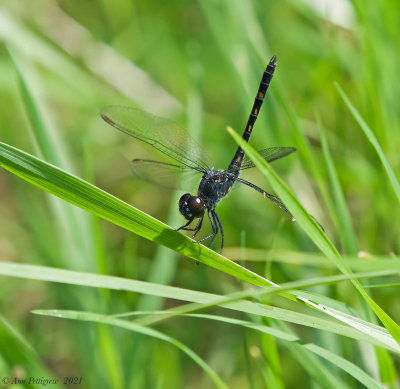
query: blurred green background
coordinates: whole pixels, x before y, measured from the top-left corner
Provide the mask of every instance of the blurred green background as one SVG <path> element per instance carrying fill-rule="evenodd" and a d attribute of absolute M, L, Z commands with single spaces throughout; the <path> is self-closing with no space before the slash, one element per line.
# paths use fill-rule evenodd
<path fill-rule="evenodd" d="M 108 104 L 131 105 L 176 121 L 202 143 L 219 168 L 226 168 L 237 146 L 225 130 L 228 124 L 240 133 L 244 128 L 263 71 L 272 54 L 278 57 L 276 72 L 250 142 L 257 149 L 274 146 L 295 146 L 299 152 L 273 165 L 307 209 L 325 227 L 326 233 L 343 255 L 392 257 L 398 255 L 400 223 L 399 201 L 377 155 L 335 87 L 337 81 L 373 132 L 398 178 L 400 170 L 400 79 L 400 2 L 392 0 L 362 1 L 231 0 L 213 1 L 33 1 L 12 0 L 0 2 L 0 140 L 42 158 L 94 184 L 175 228 L 184 223 L 175 205 L 183 191 L 172 191 L 133 179 L 128 160 L 140 157 L 162 158 L 158 153 L 120 133 L 100 120 L 99 109 Z M 4 375 L 83 376 L 84 387 L 119 388 L 209 388 L 211 383 L 197 364 L 172 346 L 150 338 L 87 323 L 65 321 L 32 315 L 31 310 L 41 308 L 85 310 L 107 314 L 171 308 L 178 302 L 142 295 L 1 277 L 0 372 Z M 242 285 L 229 276 L 195 263 L 51 197 L 7 172 L 0 169 L 0 260 L 107 274 L 221 294 L 241 289 Z M 241 264 L 277 283 L 335 274 L 305 234 L 283 212 L 254 191 L 240 187 L 217 207 L 225 230 L 225 256 L 250 260 Z M 188 318 L 175 319 L 156 328 L 180 340 L 209 362 L 230 388 L 283 387 L 320 387 L 289 350 L 254 332 L 220 323 Z M 306 340 L 312 340 L 379 376 L 354 341 L 303 327 L 291 327 Z M 45 140 L 33 131 L 21 93 L 16 66 L 22 74 L 49 131 Z M 322 149 L 316 117 L 320 117 L 347 208 L 334 195 Z M 360 303 L 356 293 L 347 282 L 334 287 L 326 286 L 318 291 L 358 309 Z M 396 320 L 400 319 L 396 286 L 374 291 L 373 298 Z M 265 380 L 265 349 L 277 347 L 283 373 L 278 381 Z M 243 177 L 269 190 L 262 176 L 254 170 Z M 361 384 L 337 372 L 350 388 Z M 387 384 L 396 385 L 393 376 Z M 243 247 L 251 249 L 243 256 Z"/>

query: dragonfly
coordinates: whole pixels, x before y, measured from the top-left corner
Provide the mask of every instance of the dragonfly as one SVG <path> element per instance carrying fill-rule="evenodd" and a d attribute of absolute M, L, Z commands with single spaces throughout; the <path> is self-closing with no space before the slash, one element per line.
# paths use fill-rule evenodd
<path fill-rule="evenodd" d="M 188 172 L 195 172 L 203 174 L 196 194 L 185 193 L 180 198 L 178 203 L 179 211 L 187 222 L 176 230 L 191 231 L 193 240 L 201 229 L 206 214 L 210 222 L 212 232 L 196 242 L 208 241 L 209 248 L 219 233 L 221 237 L 221 253 L 224 245 L 224 231 L 222 223 L 216 211 L 217 205 L 231 190 L 235 183 L 241 183 L 257 191 L 270 200 L 294 219 L 290 212 L 279 198 L 252 183 L 240 177 L 240 173 L 244 170 L 255 166 L 253 162 L 246 157 L 242 148 L 238 147 L 227 169 L 223 170 L 215 170 L 210 159 L 200 145 L 183 129 L 174 122 L 151 114 L 136 108 L 114 105 L 104 107 L 101 111 L 101 117 L 105 122 L 119 130 L 140 141 L 148 144 L 172 159 L 174 163 L 142 159 L 132 159 L 132 170 L 139 178 L 160 184 L 173 174 Z M 275 70 L 277 61 L 274 55 L 269 62 L 263 74 L 242 138 L 248 142 Z M 270 162 L 283 158 L 296 151 L 295 147 L 271 147 L 259 151 L 260 156 L 266 161 Z M 195 227 L 189 226 L 196 220 Z"/>

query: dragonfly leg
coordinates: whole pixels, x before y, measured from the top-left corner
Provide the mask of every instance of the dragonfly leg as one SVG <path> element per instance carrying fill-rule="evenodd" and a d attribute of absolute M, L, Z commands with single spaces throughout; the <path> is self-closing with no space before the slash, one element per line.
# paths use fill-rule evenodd
<path fill-rule="evenodd" d="M 196 229 L 192 229 L 186 227 L 189 225 L 190 225 L 190 224 L 194 219 L 195 218 L 191 218 L 186 224 L 176 229 L 176 231 L 183 230 L 193 231 Z"/>
<path fill-rule="evenodd" d="M 237 178 L 236 180 L 256 190 L 262 194 L 264 198 L 267 198 L 274 202 L 276 205 L 290 215 L 292 219 L 292 222 L 296 220 L 289 210 L 286 207 L 279 198 L 271 194 L 270 194 L 259 187 L 247 181 L 240 178 Z M 323 227 L 315 218 L 315 217 L 310 214 L 310 215 L 323 231 L 325 231 Z"/>
<path fill-rule="evenodd" d="M 215 211 L 212 211 L 211 214 L 212 219 L 209 220 L 213 220 L 213 224 L 215 229 L 213 231 L 213 236 L 212 236 L 210 241 L 208 245 L 209 248 L 212 244 L 217 235 L 219 230 L 218 228 L 218 224 L 215 218 Z"/>
<path fill-rule="evenodd" d="M 187 227 L 194 219 L 194 218 L 192 219 L 187 223 L 183 226 L 175 230 L 177 231 L 181 230 L 188 231 L 194 231 L 195 233 L 192 237 L 192 238 L 198 233 L 201 228 L 204 216 L 201 216 L 199 220 L 194 228 L 187 228 Z"/>
<path fill-rule="evenodd" d="M 221 244 L 220 253 L 221 253 L 223 248 L 224 242 L 224 232 L 222 224 L 218 215 L 215 210 L 214 212 L 213 210 L 214 217 L 219 226 L 220 231 L 221 235 Z"/>
<path fill-rule="evenodd" d="M 212 233 L 201 239 L 197 242 L 199 243 L 211 238 L 211 239 L 208 245 L 206 246 L 210 247 L 213 242 L 215 238 L 218 233 L 218 226 L 214 217 L 214 214 L 208 210 L 208 215 L 211 225 L 212 229 Z"/>
<path fill-rule="evenodd" d="M 202 215 L 199 220 L 194 229 L 195 232 L 194 233 L 192 237 L 192 239 L 195 238 L 195 237 L 200 230 L 202 226 L 203 218 L 204 220 L 204 215 Z"/>
<path fill-rule="evenodd" d="M 286 212 L 293 218 L 293 216 L 279 198 L 267 192 L 261 188 L 255 185 L 250 182 L 240 178 L 237 178 L 236 181 L 240 182 L 254 189 L 262 194 L 264 198 L 267 198 L 273 202 L 280 208 Z"/>

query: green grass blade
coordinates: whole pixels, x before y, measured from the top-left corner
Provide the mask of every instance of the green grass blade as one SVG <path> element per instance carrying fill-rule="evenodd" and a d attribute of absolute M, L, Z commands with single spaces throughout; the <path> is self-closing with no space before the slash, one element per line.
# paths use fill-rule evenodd
<path fill-rule="evenodd" d="M 395 383 L 397 379 L 397 375 L 396 368 L 392 359 L 388 351 L 381 348 L 375 348 L 378 359 L 379 365 L 380 375 L 382 382 L 389 386 Z"/>
<path fill-rule="evenodd" d="M 68 151 L 63 146 L 64 144 L 60 138 L 54 125 L 49 118 L 49 113 L 46 109 L 46 103 L 40 93 L 42 86 L 33 68 L 27 63 L 21 61 L 17 55 L 9 51 L 10 58 L 17 77 L 19 88 L 26 113 L 31 126 L 33 136 L 37 144 L 39 151 L 45 160 L 63 168 L 74 171 L 74 168 L 68 155 Z"/>
<path fill-rule="evenodd" d="M 15 382 L 10 383 L 14 378 L 18 377 L 18 367 L 24 367 L 19 371 L 29 372 L 29 376 L 43 377 L 50 379 L 54 379 L 54 384 L 46 386 L 56 389 L 65 387 L 56 380 L 57 375 L 49 368 L 38 351 L 36 345 L 34 346 L 29 343 L 29 339 L 25 338 L 24 334 L 2 315 L 0 313 L 0 347 L 1 351 L 0 360 L 0 369 L 3 379 L 1 388 L 18 387 L 34 388 L 35 387 L 43 387 L 40 385 L 28 385 L 29 377 L 26 380 L 26 385 L 20 385 Z M 9 381 L 7 383 L 7 377 L 10 377 Z"/>
<path fill-rule="evenodd" d="M 362 384 L 368 388 L 375 389 L 379 388 L 382 389 L 385 387 L 377 382 L 360 368 L 354 364 L 347 360 L 337 355 L 322 347 L 312 344 L 308 344 L 310 345 L 306 345 L 306 348 L 327 361 L 335 365 L 341 369 L 345 371 Z"/>
<path fill-rule="evenodd" d="M 133 332 L 139 333 L 143 335 L 152 337 L 169 343 L 175 346 L 191 358 L 205 371 L 216 386 L 216 387 L 226 389 L 228 388 L 218 375 L 215 372 L 207 363 L 189 348 L 179 341 L 154 329 L 138 325 L 138 324 L 119 319 L 109 316 L 87 312 L 72 311 L 50 310 L 34 310 L 33 313 L 40 315 L 56 317 L 60 318 L 90 322 L 100 324 L 104 324 L 126 329 Z"/>
<path fill-rule="evenodd" d="M 398 200 L 400 201 L 400 185 L 385 155 L 379 143 L 371 129 L 354 106 L 349 99 L 338 83 L 335 82 L 335 86 L 343 100 L 349 109 L 355 119 L 360 126 L 366 137 L 372 145 L 377 153 L 386 172 L 389 178 L 391 184 L 394 190 Z"/>
<path fill-rule="evenodd" d="M 312 150 L 309 142 L 307 138 L 301 130 L 301 124 L 299 123 L 299 119 L 287 102 L 288 98 L 281 93 L 282 88 L 278 88 L 276 95 L 277 99 L 285 114 L 294 134 L 296 143 L 296 147 L 306 163 L 306 165 L 312 174 L 318 186 L 320 192 L 330 215 L 335 226 L 338 225 L 337 217 L 331 197 L 328 190 L 326 181 L 321 171 L 321 168 Z"/>
<path fill-rule="evenodd" d="M 7 170 L 48 192 L 98 216 L 141 236 L 174 250 L 199 262 L 201 262 L 247 282 L 257 285 L 269 285 L 273 283 L 233 262 L 202 245 L 196 243 L 184 235 L 176 231 L 159 221 L 87 182 L 9 145 L 0 142 L 0 165 Z"/>
<path fill-rule="evenodd" d="M 330 153 L 328 144 L 324 132 L 323 127 L 318 114 L 316 116 L 317 126 L 319 129 L 321 145 L 323 154 L 327 168 L 329 180 L 331 185 L 334 198 L 336 203 L 336 207 L 339 215 L 339 229 L 343 244 L 347 253 L 350 254 L 356 254 L 358 250 L 355 235 L 347 205 L 332 158 Z"/>
<path fill-rule="evenodd" d="M 284 386 L 283 372 L 284 366 L 282 366 L 282 361 L 280 357 L 279 351 L 276 340 L 273 336 L 264 333 L 261 337 L 261 343 L 260 347 L 262 350 L 262 357 L 257 358 L 257 361 L 259 361 L 260 369 L 266 373 L 264 373 L 266 385 L 267 387 L 268 384 L 272 387 L 278 389 L 284 389 L 285 385 Z"/>
<path fill-rule="evenodd" d="M 255 164 L 270 183 L 272 187 L 296 219 L 299 224 L 310 238 L 329 259 L 333 260 L 337 267 L 345 274 L 351 274 L 351 272 L 344 264 L 338 252 L 332 243 L 313 218 L 309 215 L 301 204 L 293 194 L 282 181 L 269 164 L 265 162 L 251 146 L 246 142 L 232 129 L 228 127 L 228 131 L 239 145 L 242 147 L 246 154 Z M 379 318 L 397 342 L 400 343 L 400 328 L 372 299 L 363 288 L 357 279 L 352 279 L 351 281 Z"/>
<path fill-rule="evenodd" d="M 43 88 L 39 78 L 33 67 L 26 62 L 24 62 L 14 53 L 10 49 L 9 53 L 14 70 L 16 74 L 23 105 L 30 124 L 28 127 L 33 138 L 33 143 L 35 148 L 35 152 L 46 161 L 66 169 L 70 171 L 74 171 L 74 167 L 71 161 L 70 153 L 66 146 L 53 122 L 45 100 L 41 94 Z M 90 233 L 87 215 L 79 209 L 67 203 L 50 196 L 47 199 L 54 216 L 55 223 L 59 225 L 60 234 L 63 238 L 59 240 L 63 245 L 62 249 L 67 257 L 73 258 L 77 257 L 79 252 L 86 251 L 86 258 L 85 265 L 89 271 L 93 266 L 93 255 L 90 237 Z M 73 263 L 77 269 L 83 263 Z"/>
<path fill-rule="evenodd" d="M 289 322 L 304 326 L 318 329 L 376 345 L 399 354 L 400 348 L 386 330 L 357 318 L 353 320 L 356 325 L 352 328 L 335 321 L 323 319 L 319 317 L 255 303 L 248 301 L 233 301 L 232 296 L 225 296 L 146 282 L 126 279 L 118 277 L 64 270 L 47 267 L 4 262 L 0 262 L 0 274 L 8 276 L 76 285 L 117 290 L 122 290 L 178 300 L 210 306 L 219 305 L 231 310 Z M 313 280 L 303 280 L 292 283 L 284 284 L 279 288 L 273 287 L 255 292 L 245 291 L 235 295 L 235 299 L 250 296 L 259 298 L 260 294 L 275 293 L 285 290 L 321 284 Z M 331 277 L 330 281 L 348 279 L 345 275 Z M 197 307 L 191 306 L 183 312 L 196 311 Z M 357 322 L 362 324 L 357 328 Z M 175 315 L 182 312 L 174 312 Z"/>
<path fill-rule="evenodd" d="M 265 262 L 268 257 L 268 261 L 297 266 L 314 266 L 320 268 L 335 268 L 335 263 L 326 261 L 326 257 L 321 253 L 300 252 L 289 250 L 281 250 L 275 249 L 271 250 L 255 249 L 244 249 L 240 252 L 241 248 L 237 247 L 232 247 L 225 250 L 228 257 L 238 261 L 243 257 L 248 261 L 252 261 Z M 354 271 L 361 272 L 379 270 L 400 270 L 400 256 L 371 256 L 367 258 L 362 258 L 354 256 L 343 256 L 342 259 L 345 265 Z"/>

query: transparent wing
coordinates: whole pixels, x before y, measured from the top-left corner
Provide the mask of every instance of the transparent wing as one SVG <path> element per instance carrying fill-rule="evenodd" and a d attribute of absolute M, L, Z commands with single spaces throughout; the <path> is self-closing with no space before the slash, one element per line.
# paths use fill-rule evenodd
<path fill-rule="evenodd" d="M 137 139 L 150 145 L 176 161 L 186 166 L 200 171 L 209 170 L 212 165 L 210 159 L 202 149 L 198 143 L 188 135 L 186 131 L 173 122 L 150 114 L 135 108 L 120 106 L 106 106 L 101 111 L 101 117 L 109 124 L 119 130 Z"/>
<path fill-rule="evenodd" d="M 131 169 L 135 176 L 142 180 L 170 189 L 192 189 L 197 186 L 201 177 L 199 174 L 200 172 L 182 165 L 178 165 L 157 161 L 142 159 L 134 159 L 131 163 Z"/>
<path fill-rule="evenodd" d="M 296 151 L 296 148 L 292 147 L 270 147 L 272 148 L 268 148 L 258 151 L 262 158 L 268 162 L 271 162 L 284 157 Z M 251 168 L 255 166 L 253 162 L 248 158 L 245 156 L 242 163 L 240 167 L 240 170 Z"/>

